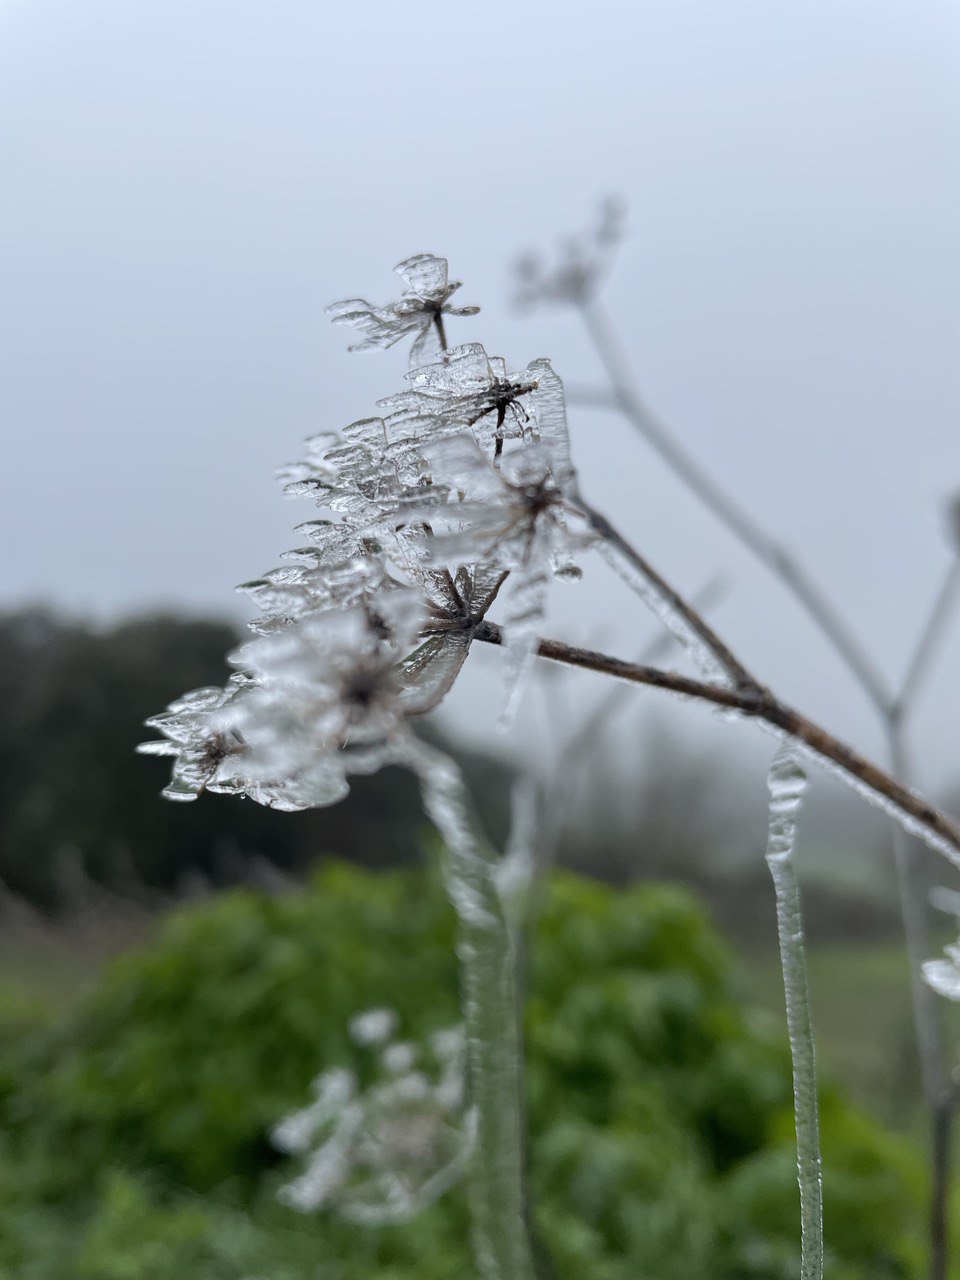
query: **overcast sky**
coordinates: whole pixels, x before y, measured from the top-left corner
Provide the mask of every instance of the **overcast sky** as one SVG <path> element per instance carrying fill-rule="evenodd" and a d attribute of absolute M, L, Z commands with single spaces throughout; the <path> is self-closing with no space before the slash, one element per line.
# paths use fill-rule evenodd
<path fill-rule="evenodd" d="M 9 0 L 0 6 L 0 348 L 3 424 L 1 605 L 44 600 L 100 619 L 165 603 L 215 615 L 239 607 L 231 586 L 270 567 L 310 508 L 280 499 L 271 475 L 308 433 L 370 415 L 375 399 L 398 388 L 403 355 L 347 356 L 345 334 L 325 322 L 323 305 L 342 296 L 393 297 L 392 263 L 419 250 L 444 254 L 482 315 L 455 330 L 520 364 L 547 354 L 571 383 L 599 381 L 599 370 L 573 314 L 511 312 L 509 264 L 521 249 L 551 246 L 592 219 L 597 198 L 617 191 L 630 207 L 630 234 L 606 293 L 648 400 L 722 483 L 803 556 L 891 679 L 906 661 L 918 623 L 949 564 L 941 504 L 960 484 L 960 154 L 960 48 L 956 4 L 929 0 L 623 0 L 619 3 L 376 3 L 322 6 L 311 0 Z M 881 749 L 869 707 L 802 614 L 613 414 L 574 411 L 574 450 L 588 491 L 684 590 L 723 572 L 732 586 L 714 621 L 766 681 L 866 749 Z M 653 628 L 599 571 L 580 586 L 556 586 L 552 632 L 634 654 Z M 916 738 L 928 782 L 960 776 L 960 625 L 956 627 L 918 712 Z M 497 655 L 484 655 L 459 699 L 459 714 L 486 734 Z"/>

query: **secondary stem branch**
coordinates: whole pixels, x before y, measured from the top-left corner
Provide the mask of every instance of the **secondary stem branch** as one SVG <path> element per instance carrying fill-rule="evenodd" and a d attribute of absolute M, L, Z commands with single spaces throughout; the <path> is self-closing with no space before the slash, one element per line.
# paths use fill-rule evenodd
<path fill-rule="evenodd" d="M 872 762 L 758 684 L 742 690 L 720 686 L 655 667 L 638 664 L 544 638 L 537 644 L 537 654 L 550 660 L 612 676 L 637 684 L 659 688 L 735 711 L 761 721 L 807 747 L 814 754 L 860 785 L 880 807 L 897 812 L 918 834 L 923 833 L 930 843 L 960 864 L 960 828 L 949 816 L 910 790 Z M 497 645 L 503 644 L 503 634 L 499 625 L 485 621 L 475 630 L 474 639 Z"/>

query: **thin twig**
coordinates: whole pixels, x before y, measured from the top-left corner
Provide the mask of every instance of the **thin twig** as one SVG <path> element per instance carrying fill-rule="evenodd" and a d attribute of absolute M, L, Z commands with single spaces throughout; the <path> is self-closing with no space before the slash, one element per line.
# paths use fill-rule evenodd
<path fill-rule="evenodd" d="M 914 703 L 918 689 L 929 670 L 937 647 L 943 636 L 951 613 L 960 595 L 960 556 L 954 556 L 934 601 L 926 623 L 920 634 L 899 689 L 891 705 L 891 714 L 898 719 L 904 719 Z"/>
<path fill-rule="evenodd" d="M 816 756 L 861 786 L 857 789 L 887 811 L 897 816 L 935 847 L 960 864 L 960 826 L 938 808 L 911 791 L 877 765 L 757 684 L 739 691 L 654 667 L 638 664 L 544 638 L 537 643 L 538 656 L 569 665 L 609 675 L 634 683 L 655 687 L 738 712 L 744 716 L 757 719 L 807 747 Z M 498 645 L 503 644 L 503 631 L 496 624 L 485 621 L 475 630 L 474 639 Z"/>
<path fill-rule="evenodd" d="M 678 593 L 603 515 L 578 496 L 577 501 L 597 535 L 629 563 L 645 583 L 652 587 L 670 613 L 680 619 L 686 628 L 705 648 L 740 690 L 747 691 L 758 688 L 756 681 L 699 612 Z"/>
<path fill-rule="evenodd" d="M 636 429 L 700 499 L 756 557 L 768 566 L 789 588 L 830 641 L 877 707 L 890 704 L 888 685 L 833 604 L 790 551 L 767 534 L 698 464 L 647 406 L 636 387 L 628 359 L 601 302 L 595 296 L 578 308 L 616 393 L 617 405 Z"/>
<path fill-rule="evenodd" d="M 893 773 L 904 782 L 910 781 L 898 765 L 904 756 L 903 729 L 960 589 L 960 558 L 954 558 L 920 635 L 898 691 L 893 692 L 826 594 L 787 548 L 775 540 L 697 463 L 643 401 L 618 334 L 595 293 L 575 299 L 586 328 L 606 370 L 614 393 L 614 404 L 689 488 L 794 595 L 865 691 L 885 726 Z M 918 867 L 918 853 L 901 829 L 894 832 L 893 850 L 909 964 L 914 1018 L 933 1133 L 931 1280 L 947 1280 L 946 1200 L 949 1184 L 950 1120 L 943 1120 L 943 1106 L 938 1100 L 944 1067 L 944 1043 L 939 1011 L 923 979 L 922 962 L 929 949 L 929 910 Z M 581 401 L 602 409 L 611 407 L 611 401 L 593 389 L 579 391 Z"/>

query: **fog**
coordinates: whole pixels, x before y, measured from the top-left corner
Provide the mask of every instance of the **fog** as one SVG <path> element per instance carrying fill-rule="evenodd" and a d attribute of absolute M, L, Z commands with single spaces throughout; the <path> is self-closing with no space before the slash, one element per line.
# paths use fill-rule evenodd
<path fill-rule="evenodd" d="M 456 322 L 455 340 L 479 340 L 517 365 L 546 354 L 570 383 L 599 386 L 603 375 L 575 313 L 513 311 L 510 263 L 528 247 L 550 251 L 591 220 L 599 197 L 617 192 L 629 206 L 629 234 L 605 292 L 646 398 L 715 478 L 798 553 L 857 631 L 873 660 L 895 681 L 950 560 L 942 502 L 960 487 L 958 340 L 960 325 L 960 99 L 956 11 L 947 3 L 828 0 L 450 6 L 423 2 L 322 8 L 309 2 L 26 0 L 0 8 L 0 384 L 3 388 L 2 607 L 39 600 L 101 619 L 163 605 L 211 615 L 245 608 L 231 587 L 271 566 L 310 507 L 282 500 L 271 475 L 308 433 L 367 416 L 403 376 L 403 352 L 355 357 L 322 313 L 329 300 L 358 294 L 382 301 L 396 294 L 392 263 L 419 250 L 446 254 L 479 318 Z M 684 489 L 617 414 L 575 406 L 570 421 L 584 488 L 684 591 L 722 575 L 728 589 L 712 620 L 763 679 L 866 751 L 883 749 L 870 706 L 793 600 Z M 554 588 L 550 633 L 633 656 L 657 629 L 605 572 L 589 563 L 583 585 Z M 919 708 L 914 734 L 922 778 L 933 788 L 959 776 L 960 625 L 945 646 Z M 493 734 L 497 654 L 483 655 L 447 713 L 449 724 L 481 741 Z M 673 714 L 676 731 L 745 748 L 749 735 L 685 707 Z M 530 750 L 545 731 L 540 692 L 532 690 L 518 741 Z M 588 675 L 566 686 L 563 714 L 574 721 L 593 693 Z M 637 694 L 638 712 L 663 695 Z"/>

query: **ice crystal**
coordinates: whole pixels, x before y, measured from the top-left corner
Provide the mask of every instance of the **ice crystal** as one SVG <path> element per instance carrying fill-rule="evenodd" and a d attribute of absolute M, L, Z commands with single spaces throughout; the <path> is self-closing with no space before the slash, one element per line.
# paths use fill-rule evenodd
<path fill-rule="evenodd" d="M 234 677 L 226 688 L 208 687 L 189 692 L 170 704 L 165 712 L 146 720 L 147 727 L 158 729 L 164 738 L 140 744 L 137 749 L 140 753 L 174 757 L 172 779 L 162 793 L 167 799 L 192 802 L 204 789 L 217 790 L 217 781 L 226 763 L 244 752 L 244 742 L 232 725 L 232 714 L 244 685 L 242 678 Z"/>
<path fill-rule="evenodd" d="M 441 563 L 456 563 L 470 552 L 498 565 L 508 577 L 505 592 L 506 677 L 512 697 L 533 656 L 536 633 L 542 619 L 550 575 L 578 577 L 580 572 L 571 557 L 594 540 L 569 489 L 571 478 L 565 456 L 543 441 L 504 456 L 495 467 L 471 438 L 459 437 L 441 443 L 427 453 L 434 475 L 450 488 L 459 486 L 464 499 L 436 510 L 431 540 L 432 554 Z"/>
<path fill-rule="evenodd" d="M 414 369 L 407 375 L 410 388 L 380 401 L 378 406 L 387 412 L 389 422 L 413 439 L 435 441 L 471 429 L 481 449 L 495 458 L 499 457 L 507 440 L 548 441 L 569 460 L 569 445 L 561 385 L 548 360 L 537 359 L 518 372 L 509 372 L 503 357 L 490 356 L 479 342 L 454 348 L 438 363 Z"/>
<path fill-rule="evenodd" d="M 443 319 L 445 315 L 468 317 L 480 312 L 477 306 L 452 307 L 448 301 L 460 286 L 460 282 L 448 280 L 448 260 L 429 254 L 419 254 L 400 262 L 394 269 L 407 286 L 398 300 L 378 308 L 363 299 L 348 299 L 331 304 L 327 309 L 334 322 L 358 329 L 365 336 L 351 350 L 389 347 L 409 336 L 415 337 L 410 356 L 411 365 L 419 363 L 430 353 L 431 342 L 438 348 L 446 347 Z"/>
<path fill-rule="evenodd" d="M 400 660 L 416 644 L 421 622 L 421 600 L 414 592 L 399 589 L 374 597 L 365 606 L 314 613 L 275 633 L 256 637 L 230 657 L 241 670 L 226 690 L 202 690 L 172 705 L 166 714 L 148 722 L 164 734 L 164 742 L 143 744 L 143 751 L 175 755 L 174 777 L 167 794 L 192 800 L 201 790 L 238 792 L 270 807 L 292 810 L 333 804 L 346 795 L 348 774 L 371 772 L 387 761 L 415 706 L 418 691 L 401 678 Z"/>
<path fill-rule="evenodd" d="M 469 1151 L 465 1121 L 464 1038 L 462 1027 L 450 1028 L 434 1034 L 427 1048 L 392 1039 L 400 1023 L 394 1010 L 380 1009 L 359 1015 L 351 1021 L 351 1034 L 360 1045 L 380 1050 L 373 1082 L 363 1091 L 354 1073 L 341 1068 L 328 1069 L 313 1084 L 315 1099 L 308 1107 L 285 1118 L 271 1133 L 272 1144 L 286 1154 L 307 1157 L 303 1172 L 281 1190 L 281 1200 L 303 1212 L 331 1209 L 351 1220 L 371 1224 L 409 1220 L 446 1191 L 462 1174 Z M 420 1058 L 432 1059 L 433 1069 L 418 1069 Z"/>
<path fill-rule="evenodd" d="M 816 1062 L 808 988 L 800 891 L 793 864 L 799 815 L 807 780 L 794 750 L 788 745 L 779 750 L 770 768 L 768 783 L 770 798 L 768 841 L 766 859 L 773 879 L 777 902 L 777 922 L 793 1073 L 798 1175 L 801 1205 L 801 1253 L 800 1280 L 823 1280 L 823 1205 Z"/>

